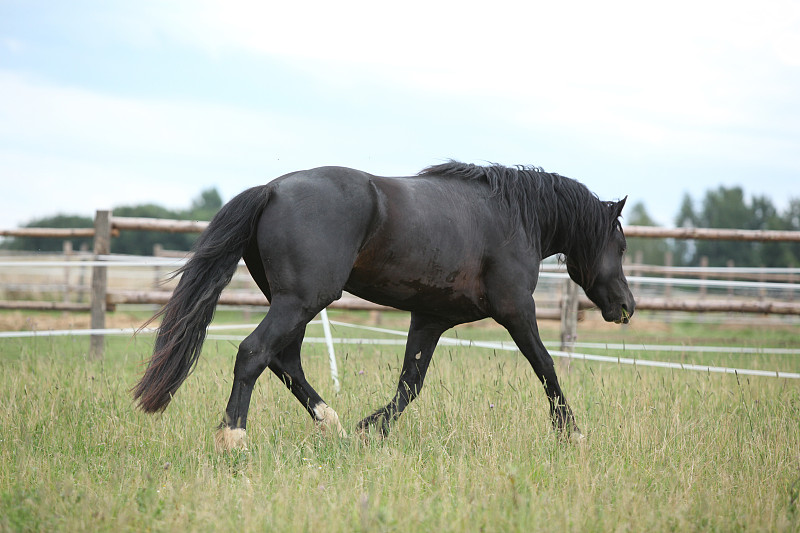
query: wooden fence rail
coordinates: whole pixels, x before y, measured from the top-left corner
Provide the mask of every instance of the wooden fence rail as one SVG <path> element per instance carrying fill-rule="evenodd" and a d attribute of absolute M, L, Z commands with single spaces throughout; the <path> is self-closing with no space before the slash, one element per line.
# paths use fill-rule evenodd
<path fill-rule="evenodd" d="M 210 222 L 204 221 L 178 220 L 128 217 L 112 217 L 110 222 L 113 229 L 118 230 L 155 231 L 173 233 L 199 233 L 205 230 Z"/>
<path fill-rule="evenodd" d="M 800 231 L 723 229 L 719 228 L 667 228 L 629 225 L 623 228 L 627 237 L 664 238 L 695 240 L 729 240 L 771 242 L 800 242 Z M 116 235 L 122 230 L 155 231 L 174 233 L 200 233 L 209 225 L 207 221 L 178 220 L 137 217 L 111 217 L 112 232 Z M 60 238 L 83 237 L 94 237 L 95 228 L 18 228 L 16 229 L 0 230 L 0 236 L 11 237 L 51 237 Z"/>
<path fill-rule="evenodd" d="M 111 211 L 97 211 L 94 228 L 23 228 L 0 231 L 0 237 L 52 237 L 59 238 L 94 237 L 94 257 L 104 256 L 110 254 L 110 239 L 123 231 L 154 231 L 176 233 L 199 233 L 207 227 L 209 222 L 145 218 L 113 217 Z M 663 228 L 639 226 L 627 226 L 624 231 L 628 237 L 723 240 L 800 242 L 800 232 L 784 231 L 695 228 Z M 787 314 L 800 315 L 800 302 L 714 300 L 686 301 L 658 298 L 639 298 L 636 309 L 702 312 L 708 311 Z M 107 266 L 92 266 L 91 303 L 88 307 L 91 313 L 91 329 L 104 329 L 106 312 L 121 303 L 165 303 L 171 293 L 155 291 L 108 291 Z M 87 305 L 68 302 L 0 302 L 0 308 L 42 308 L 68 310 L 87 310 Z M 267 305 L 266 299 L 260 294 L 245 294 L 223 293 L 219 303 L 239 305 Z M 586 298 L 565 286 L 563 293 L 566 297 L 561 303 L 562 309 L 584 309 L 594 306 Z M 346 297 L 331 306 L 353 309 L 389 309 L 352 297 Z M 101 357 L 104 349 L 104 338 L 99 335 L 92 337 L 90 352 L 93 357 Z M 574 328 L 575 321 L 571 315 L 567 321 L 556 309 L 553 318 L 562 318 L 562 327 Z M 574 332 L 562 331 L 562 339 L 565 343 L 574 336 Z M 577 304 L 571 299 L 578 298 Z"/>
<path fill-rule="evenodd" d="M 81 237 L 94 237 L 95 233 L 94 228 L 17 228 L 19 229 L 0 230 L 0 237 L 7 237 L 61 238 L 65 239 Z"/>
<path fill-rule="evenodd" d="M 625 226 L 624 231 L 626 237 L 667 238 L 694 240 L 725 240 L 771 242 L 800 242 L 800 232 L 796 231 L 762 230 L 723 229 L 709 228 L 667 228 L 644 226 Z"/>

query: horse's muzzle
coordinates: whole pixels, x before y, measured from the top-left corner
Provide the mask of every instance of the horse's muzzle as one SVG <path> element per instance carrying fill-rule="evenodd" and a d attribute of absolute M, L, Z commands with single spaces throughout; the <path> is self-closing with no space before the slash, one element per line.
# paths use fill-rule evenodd
<path fill-rule="evenodd" d="M 624 304 L 621 304 L 621 314 L 619 319 L 615 321 L 615 323 L 622 324 L 628 324 L 632 318 L 635 308 L 635 304 L 632 302 L 630 305 L 630 311 L 628 305 Z"/>

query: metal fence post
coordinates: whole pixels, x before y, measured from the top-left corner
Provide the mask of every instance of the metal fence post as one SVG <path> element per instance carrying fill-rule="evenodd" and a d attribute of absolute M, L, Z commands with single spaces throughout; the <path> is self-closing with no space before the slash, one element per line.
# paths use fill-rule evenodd
<path fill-rule="evenodd" d="M 92 268 L 91 299 L 91 319 L 90 328 L 94 330 L 105 329 L 105 325 L 107 281 L 107 267 L 97 265 Z M 95 218 L 94 253 L 94 260 L 98 261 L 99 257 L 110 253 L 111 224 L 111 210 L 97 210 Z M 100 334 L 91 335 L 89 356 L 93 359 L 101 359 L 104 354 L 104 335 Z"/>

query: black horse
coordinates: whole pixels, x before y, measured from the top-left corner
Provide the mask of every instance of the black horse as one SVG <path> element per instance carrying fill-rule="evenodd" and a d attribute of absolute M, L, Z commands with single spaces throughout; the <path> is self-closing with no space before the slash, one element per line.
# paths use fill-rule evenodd
<path fill-rule="evenodd" d="M 357 424 L 360 431 L 373 427 L 385 436 L 391 423 L 419 393 L 439 337 L 455 325 L 491 317 L 506 328 L 544 386 L 554 427 L 565 434 L 581 436 L 557 379 L 552 360 L 539 337 L 532 294 L 537 284 L 540 260 L 554 254 L 564 254 L 569 276 L 583 288 L 607 321 L 628 322 L 635 305 L 621 266 L 626 243 L 618 218 L 626 200 L 604 203 L 577 181 L 533 167 L 480 166 L 451 162 L 427 168 L 415 177 L 385 178 L 346 168 L 327 167 L 287 174 L 265 185 L 245 190 L 223 207 L 197 241 L 192 258 L 178 271 L 183 274 L 169 302 L 156 316 L 163 315 L 151 361 L 133 394 L 146 413 L 163 410 L 196 363 L 220 294 L 243 257 L 252 276 L 271 304 L 265 319 L 240 345 L 235 361 L 232 391 L 216 441 L 220 449 L 243 447 L 249 405 L 254 384 L 266 367 L 275 372 L 322 428 L 345 434 L 336 414 L 307 382 L 301 364 L 301 345 L 308 322 L 346 290 L 367 300 L 412 312 L 402 371 L 393 400 Z"/>

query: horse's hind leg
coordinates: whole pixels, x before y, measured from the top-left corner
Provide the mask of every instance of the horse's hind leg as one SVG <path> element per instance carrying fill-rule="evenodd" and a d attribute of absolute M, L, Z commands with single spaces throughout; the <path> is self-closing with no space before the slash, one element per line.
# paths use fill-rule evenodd
<path fill-rule="evenodd" d="M 360 421 L 357 427 L 359 431 L 365 431 L 371 426 L 377 426 L 383 437 L 388 434 L 391 422 L 398 418 L 406 407 L 414 400 L 421 390 L 426 373 L 436 346 L 441 335 L 454 324 L 446 322 L 419 314 L 412 314 L 411 321 L 402 370 L 395 395 L 387 405 Z"/>
<path fill-rule="evenodd" d="M 302 336 L 305 326 L 316 313 L 309 310 L 293 297 L 275 298 L 273 301 L 269 312 L 256 329 L 240 344 L 234 368 L 234 379 L 230 398 L 227 405 L 223 422 L 217 434 L 216 443 L 218 449 L 244 448 L 244 438 L 251 395 L 256 381 L 263 371 L 289 344 Z"/>
<path fill-rule="evenodd" d="M 311 386 L 306 379 L 302 368 L 300 355 L 302 342 L 304 334 L 301 334 L 292 341 L 269 365 L 270 370 L 281 380 L 304 407 L 323 431 L 345 436 L 345 432 L 340 423 L 337 413 L 331 408 L 327 404 Z"/>

